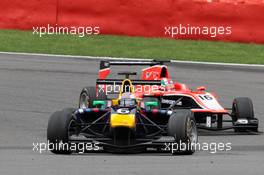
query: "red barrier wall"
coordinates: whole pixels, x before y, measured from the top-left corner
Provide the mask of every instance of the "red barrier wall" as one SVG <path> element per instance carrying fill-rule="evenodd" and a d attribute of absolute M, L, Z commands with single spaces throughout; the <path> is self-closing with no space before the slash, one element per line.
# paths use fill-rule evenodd
<path fill-rule="evenodd" d="M 42 26 L 48 24 L 55 24 L 56 22 L 57 10 L 57 4 L 56 0 L 0 0 L 0 28 L 21 29 L 32 29 L 32 26 Z"/>
<path fill-rule="evenodd" d="M 264 9 L 264 4 L 254 4 L 236 3 L 238 4 L 213 2 L 214 3 L 201 2 L 197 2 L 189 0 L 123 0 L 58 0 L 58 3 L 53 0 L 29 0 L 23 1 L 13 0 L 11 4 L 5 0 L 1 0 L 0 5 L 1 9 L 5 6 L 4 10 L 0 12 L 0 28 L 7 28 L 30 29 L 34 26 L 40 26 L 57 23 L 62 26 L 100 26 L 100 33 L 107 34 L 111 34 L 154 37 L 168 37 L 165 33 L 164 26 L 177 26 L 180 24 L 194 26 L 221 26 L 232 26 L 232 35 L 219 35 L 215 38 L 212 38 L 208 35 L 179 35 L 175 38 L 186 39 L 196 39 L 219 40 L 230 41 L 249 42 L 264 43 L 264 17 L 263 13 Z"/>

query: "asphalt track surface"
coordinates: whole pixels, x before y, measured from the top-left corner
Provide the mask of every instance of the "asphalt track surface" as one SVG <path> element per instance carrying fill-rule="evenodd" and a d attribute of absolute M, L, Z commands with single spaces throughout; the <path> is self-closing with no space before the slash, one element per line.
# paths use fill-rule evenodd
<path fill-rule="evenodd" d="M 121 154 L 95 153 L 68 155 L 55 155 L 47 151 L 40 153 L 33 149 L 33 142 L 46 142 L 46 130 L 48 119 L 52 112 L 67 107 L 76 107 L 78 103 L 78 98 L 81 88 L 88 85 L 94 85 L 98 70 L 99 62 L 81 59 L 50 57 L 10 55 L 0 54 L 0 174 L 21 174 L 29 175 L 42 174 L 105 174 L 109 175 L 128 174 L 219 174 L 264 174 L 264 134 L 249 134 L 235 135 L 232 130 L 214 133 L 200 131 L 199 142 L 213 142 L 232 143 L 232 151 L 219 151 L 213 154 L 208 151 L 197 151 L 193 156 L 172 156 L 166 153 Z M 224 106 L 230 107 L 234 96 L 250 96 L 254 102 L 255 114 L 260 120 L 260 131 L 263 131 L 264 119 L 264 70 L 229 68 L 222 68 L 211 66 L 196 66 L 172 64 L 169 68 L 173 79 L 187 84 L 193 88 L 200 85 L 206 85 L 208 90 L 216 91 Z"/>

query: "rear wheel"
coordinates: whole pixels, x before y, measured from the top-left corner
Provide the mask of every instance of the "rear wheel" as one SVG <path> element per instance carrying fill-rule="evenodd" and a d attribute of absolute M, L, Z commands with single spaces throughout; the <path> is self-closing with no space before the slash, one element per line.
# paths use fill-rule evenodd
<path fill-rule="evenodd" d="M 254 117 L 254 113 L 253 104 L 251 99 L 247 97 L 239 97 L 234 99 L 232 107 L 232 118 L 234 123 L 240 119 L 253 119 Z M 248 130 L 248 128 L 244 127 L 246 128 L 240 127 L 242 128 L 235 128 L 235 131 L 238 132 L 242 132 Z M 249 130 L 257 131 L 259 129 L 256 127 Z"/>
<path fill-rule="evenodd" d="M 93 101 L 96 100 L 107 100 L 107 97 L 105 93 L 104 92 L 100 92 L 99 90 L 98 95 L 97 97 L 97 92 L 95 87 L 85 87 L 81 92 L 79 100 L 79 108 L 91 108 L 93 105 Z"/>
<path fill-rule="evenodd" d="M 72 113 L 73 113 L 75 109 L 71 108 L 67 108 L 61 111 L 58 111 L 52 114 L 50 118 L 48 123 L 47 134 L 47 139 L 49 143 L 49 149 L 52 153 L 59 154 L 70 154 L 71 152 L 69 148 L 70 148 L 69 141 L 69 127 L 72 120 Z"/>
<path fill-rule="evenodd" d="M 173 154 L 182 154 L 186 155 L 193 154 L 195 151 L 195 145 L 198 141 L 198 138 L 196 124 L 193 113 L 191 110 L 187 110 L 183 109 L 185 110 L 178 110 L 172 113 L 169 120 L 168 125 L 168 135 L 174 137 L 176 145 L 174 145 L 175 150 L 171 150 Z"/>

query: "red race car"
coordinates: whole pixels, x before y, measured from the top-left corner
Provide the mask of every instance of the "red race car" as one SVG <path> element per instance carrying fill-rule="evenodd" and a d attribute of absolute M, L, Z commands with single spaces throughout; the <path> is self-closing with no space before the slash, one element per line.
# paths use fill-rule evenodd
<path fill-rule="evenodd" d="M 97 92 L 102 91 L 108 95 L 114 93 L 116 87 L 121 84 L 123 79 L 111 79 L 107 78 L 111 75 L 111 66 L 133 66 L 145 66 L 147 67 L 141 70 L 141 79 L 130 79 L 134 85 L 135 93 L 134 93 L 137 98 L 148 98 L 155 101 L 158 101 L 158 107 L 161 109 L 190 109 L 194 114 L 198 129 L 199 128 L 210 130 L 220 130 L 233 129 L 237 132 L 251 131 L 258 132 L 258 119 L 254 117 L 254 113 L 252 100 L 247 97 L 238 97 L 233 100 L 232 108 L 224 108 L 218 101 L 214 93 L 207 92 L 205 86 L 201 86 L 193 90 L 184 84 L 172 81 L 169 74 L 168 67 L 161 61 L 100 61 L 100 68 L 97 83 Z M 118 72 L 118 75 L 124 75 L 127 80 L 129 77 L 138 74 L 135 72 Z M 223 123 L 232 123 L 230 124 L 223 127 Z M 81 100 L 79 104 L 84 104 Z"/>

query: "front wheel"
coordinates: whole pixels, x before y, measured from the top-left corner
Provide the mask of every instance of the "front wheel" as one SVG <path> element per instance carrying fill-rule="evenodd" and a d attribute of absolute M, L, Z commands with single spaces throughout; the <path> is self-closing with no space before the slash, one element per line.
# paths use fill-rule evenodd
<path fill-rule="evenodd" d="M 73 113 L 75 109 L 71 108 L 67 108 L 61 111 L 58 111 L 52 114 L 50 118 L 48 123 L 47 134 L 47 138 L 49 145 L 49 149 L 52 153 L 59 154 L 70 154 L 71 152 L 69 142 L 69 127 L 72 120 L 72 113 Z"/>
<path fill-rule="evenodd" d="M 232 118 L 234 123 L 245 120 L 245 121 L 249 121 L 254 120 L 254 113 L 253 104 L 251 99 L 247 97 L 238 97 L 234 99 L 232 107 Z M 243 125 L 243 124 L 238 128 L 234 128 L 235 132 L 241 132 L 249 130 L 256 131 L 256 132 L 258 131 L 258 127 L 257 125 L 254 127 L 248 128 L 247 125 Z"/>
<path fill-rule="evenodd" d="M 168 124 L 168 134 L 169 136 L 173 136 L 175 140 L 175 144 L 177 145 L 177 149 L 176 151 L 172 150 L 173 155 L 174 154 L 180 154 L 189 155 L 194 153 L 195 151 L 195 145 L 198 141 L 198 138 L 196 124 L 193 113 L 191 110 L 187 110 L 183 109 L 185 110 L 177 110 L 171 114 Z"/>

